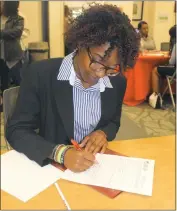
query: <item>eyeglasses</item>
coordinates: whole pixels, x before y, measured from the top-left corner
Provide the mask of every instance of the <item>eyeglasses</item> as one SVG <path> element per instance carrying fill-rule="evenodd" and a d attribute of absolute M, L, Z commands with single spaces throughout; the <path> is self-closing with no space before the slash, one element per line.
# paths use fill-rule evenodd
<path fill-rule="evenodd" d="M 104 71 L 106 75 L 111 77 L 116 76 L 120 73 L 120 66 L 119 64 L 114 67 L 114 68 L 106 66 L 100 62 L 93 58 L 92 54 L 91 53 L 89 48 L 88 47 L 87 51 L 90 61 L 90 62 L 89 66 L 93 68 L 94 70 L 98 72 L 103 71 Z"/>

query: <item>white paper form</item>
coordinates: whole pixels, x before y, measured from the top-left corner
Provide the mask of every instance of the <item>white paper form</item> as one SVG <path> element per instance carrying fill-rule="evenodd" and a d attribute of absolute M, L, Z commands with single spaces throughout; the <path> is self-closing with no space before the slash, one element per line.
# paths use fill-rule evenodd
<path fill-rule="evenodd" d="M 1 189 L 8 193 L 25 202 L 27 201 L 41 192 L 57 181 L 57 180 L 61 178 L 61 174 L 64 173 L 58 169 L 50 164 L 43 167 L 39 166 L 38 164 L 33 161 L 29 160 L 24 154 L 19 153 L 14 150 L 12 150 L 2 155 L 1 156 Z"/>
<path fill-rule="evenodd" d="M 97 153 L 96 158 L 99 164 L 96 164 L 89 169 L 83 172 L 79 173 L 74 173 L 67 169 L 61 178 L 78 183 L 91 185 L 104 187 L 134 193 L 151 196 L 152 194 L 153 179 L 154 171 L 154 167 L 155 161 L 153 160 L 138 158 L 127 157 L 114 155 L 98 154 Z"/>

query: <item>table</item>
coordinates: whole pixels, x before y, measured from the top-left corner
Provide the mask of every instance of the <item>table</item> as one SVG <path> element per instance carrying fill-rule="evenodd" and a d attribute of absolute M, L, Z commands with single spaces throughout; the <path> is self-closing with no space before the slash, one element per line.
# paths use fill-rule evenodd
<path fill-rule="evenodd" d="M 145 101 L 148 94 L 150 93 L 151 89 L 151 73 L 154 67 L 165 63 L 169 60 L 169 57 L 167 53 L 145 53 L 141 55 L 140 54 L 135 65 L 133 69 L 131 68 L 127 69 L 125 73 L 125 77 L 127 78 L 127 87 L 123 103 L 129 106 L 135 106 Z"/>
<path fill-rule="evenodd" d="M 129 156 L 140 157 L 144 158 L 155 159 L 155 169 L 154 178 L 153 193 L 152 197 L 145 196 L 139 195 L 123 192 L 120 195 L 113 199 L 111 199 L 103 195 L 89 187 L 85 185 L 76 184 L 68 181 L 60 180 L 58 182 L 68 202 L 72 209 L 104 209 L 108 210 L 113 209 L 138 209 L 142 210 L 144 209 L 148 210 L 153 209 L 165 209 L 163 210 L 175 209 L 175 136 L 165 136 L 167 137 L 148 138 L 144 139 L 121 141 L 114 141 L 109 144 L 109 148 L 121 153 Z M 8 209 L 51 209 L 66 209 L 54 185 L 52 185 L 46 190 L 41 193 L 26 203 L 24 203 L 12 196 L 2 191 L 1 192 L 1 210 Z"/>

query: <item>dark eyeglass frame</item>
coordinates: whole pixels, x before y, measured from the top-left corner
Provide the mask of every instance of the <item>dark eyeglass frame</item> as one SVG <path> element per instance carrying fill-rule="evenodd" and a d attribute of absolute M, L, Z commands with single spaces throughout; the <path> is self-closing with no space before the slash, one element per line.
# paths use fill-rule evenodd
<path fill-rule="evenodd" d="M 96 63 L 103 66 L 105 71 L 105 74 L 109 76 L 117 76 L 120 72 L 120 65 L 119 64 L 117 65 L 119 68 L 119 72 L 115 72 L 116 71 L 116 68 L 114 68 L 106 66 L 103 64 L 95 60 L 94 59 L 91 53 L 89 48 L 87 48 L 88 58 L 89 56 L 90 62 L 89 66 L 90 66 L 94 63 Z M 108 70 L 113 70 L 114 72 L 114 73 L 108 73 L 107 74 Z"/>

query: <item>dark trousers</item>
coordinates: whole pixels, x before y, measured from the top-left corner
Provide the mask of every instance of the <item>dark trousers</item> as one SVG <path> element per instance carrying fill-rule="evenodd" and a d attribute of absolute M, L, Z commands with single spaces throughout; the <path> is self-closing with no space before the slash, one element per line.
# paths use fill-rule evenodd
<path fill-rule="evenodd" d="M 9 70 L 9 78 L 12 82 L 12 84 L 16 85 L 14 86 L 19 86 L 21 81 L 21 74 L 20 74 L 22 66 L 22 62 L 21 60 L 10 69 Z"/>
<path fill-rule="evenodd" d="M 20 72 L 20 70 L 22 66 L 22 62 L 20 61 L 16 64 L 10 69 L 9 69 L 4 60 L 0 59 L 0 72 L 1 84 L 1 88 L 2 94 L 4 90 L 8 89 L 9 85 L 9 83 L 11 83 L 12 82 L 15 86 L 19 86 L 21 81 Z"/>
<path fill-rule="evenodd" d="M 8 80 L 9 69 L 5 62 L 3 61 L 5 60 L 0 59 L 0 72 L 1 84 L 1 88 L 2 94 L 4 90 L 7 89 L 8 89 L 9 79 Z"/>

